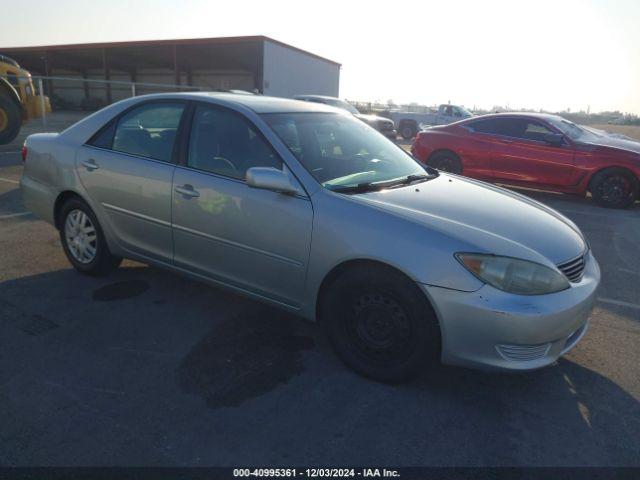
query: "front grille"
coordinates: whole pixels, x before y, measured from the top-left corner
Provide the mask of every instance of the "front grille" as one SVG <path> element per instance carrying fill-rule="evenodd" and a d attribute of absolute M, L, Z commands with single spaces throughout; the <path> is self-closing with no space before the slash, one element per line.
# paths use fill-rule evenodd
<path fill-rule="evenodd" d="M 557 265 L 559 270 L 565 275 L 570 282 L 576 283 L 580 281 L 583 275 L 585 266 L 585 260 L 586 254 L 581 255 L 581 256 L 566 262 Z"/>
<path fill-rule="evenodd" d="M 513 345 L 501 344 L 496 346 L 499 353 L 507 360 L 520 361 L 532 361 L 544 357 L 548 352 L 551 346 L 550 342 L 545 344 L 533 345 Z"/>

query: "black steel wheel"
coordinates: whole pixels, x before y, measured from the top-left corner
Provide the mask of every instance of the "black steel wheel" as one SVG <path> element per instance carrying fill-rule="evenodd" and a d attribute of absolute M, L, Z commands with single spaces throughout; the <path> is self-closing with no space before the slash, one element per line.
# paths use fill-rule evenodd
<path fill-rule="evenodd" d="M 401 362 L 408 357 L 415 346 L 413 342 L 412 332 L 413 326 L 408 313 L 393 296 L 386 292 L 364 289 L 362 295 L 354 299 L 351 304 L 352 314 L 347 316 L 346 331 L 350 337 L 351 342 L 361 355 L 372 362 L 381 364 Z"/>
<path fill-rule="evenodd" d="M 364 264 L 347 270 L 332 283 L 321 305 L 321 320 L 336 351 L 344 363 L 360 374 L 387 383 L 397 383 L 411 379 L 440 359 L 440 330 L 433 310 L 425 295 L 415 283 L 398 271 L 384 266 Z"/>

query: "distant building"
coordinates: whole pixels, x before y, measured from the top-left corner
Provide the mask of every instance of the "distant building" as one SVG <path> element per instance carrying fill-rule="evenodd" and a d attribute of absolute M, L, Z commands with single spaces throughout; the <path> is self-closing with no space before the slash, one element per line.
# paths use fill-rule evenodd
<path fill-rule="evenodd" d="M 105 104 L 132 95 L 131 86 L 66 80 L 71 79 L 104 80 L 202 87 L 207 90 L 239 90 L 256 91 L 267 95 L 290 97 L 299 94 L 316 94 L 338 96 L 341 64 L 264 36 L 236 37 L 121 42 L 10 48 L 0 48 L 0 52 L 10 56 L 33 74 L 60 78 L 46 82 L 45 90 L 54 100 L 74 105 L 94 102 Z M 137 84 L 136 94 L 148 93 L 159 89 Z"/>

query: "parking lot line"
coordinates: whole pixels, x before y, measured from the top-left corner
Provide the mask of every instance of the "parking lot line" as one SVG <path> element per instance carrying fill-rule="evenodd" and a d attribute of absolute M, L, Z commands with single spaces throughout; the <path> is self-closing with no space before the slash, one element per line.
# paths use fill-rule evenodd
<path fill-rule="evenodd" d="M 619 268 L 618 270 L 621 272 L 637 275 L 639 275 L 639 272 L 637 271 L 625 268 Z"/>
<path fill-rule="evenodd" d="M 17 180 L 13 180 L 10 178 L 8 178 L 0 177 L 0 181 L 10 183 L 12 183 L 16 185 L 18 185 L 21 183 Z"/>
<path fill-rule="evenodd" d="M 8 219 L 13 218 L 30 215 L 32 213 L 30 212 L 19 212 L 21 213 L 16 213 L 4 215 L 0 215 L 0 220 Z"/>
<path fill-rule="evenodd" d="M 636 309 L 640 310 L 640 305 L 628 302 L 612 299 L 602 297 L 598 297 L 597 300 L 602 303 L 606 303 Z"/>
<path fill-rule="evenodd" d="M 4 152 L 0 152 L 0 155 L 17 154 L 21 153 L 21 151 L 8 151 Z"/>
<path fill-rule="evenodd" d="M 19 184 L 19 181 L 11 179 L 0 177 L 0 181 L 2 181 L 14 184 Z"/>

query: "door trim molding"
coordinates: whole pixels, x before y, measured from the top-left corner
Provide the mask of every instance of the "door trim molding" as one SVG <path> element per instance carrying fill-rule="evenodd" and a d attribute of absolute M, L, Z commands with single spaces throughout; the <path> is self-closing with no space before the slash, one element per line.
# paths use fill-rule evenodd
<path fill-rule="evenodd" d="M 105 209 L 140 219 L 167 227 L 171 227 L 171 223 L 160 219 L 135 212 L 103 202 L 101 204 Z"/>
<path fill-rule="evenodd" d="M 253 247 L 226 239 L 214 236 L 203 232 L 178 225 L 174 223 L 173 228 L 189 234 L 197 236 L 220 243 L 265 256 L 299 267 L 303 267 L 303 263 L 294 259 L 282 256 L 278 254 Z"/>

